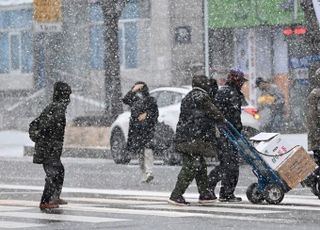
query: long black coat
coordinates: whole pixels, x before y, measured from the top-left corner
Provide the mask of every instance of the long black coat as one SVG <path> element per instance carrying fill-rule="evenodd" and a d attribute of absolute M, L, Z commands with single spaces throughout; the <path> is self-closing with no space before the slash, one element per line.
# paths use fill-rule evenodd
<path fill-rule="evenodd" d="M 69 97 L 71 90 L 68 85 L 65 84 L 62 88 L 56 88 L 54 89 L 54 93 L 53 102 L 48 105 L 39 116 L 40 122 L 39 126 L 41 131 L 40 134 L 40 139 L 35 144 L 35 150 L 39 156 L 43 156 L 45 164 L 60 164 L 61 162 L 60 158 L 62 153 L 66 122 L 66 114 L 67 106 L 70 100 Z M 63 87 L 68 87 L 65 90 Z"/>
<path fill-rule="evenodd" d="M 206 142 L 212 142 L 216 139 L 215 132 L 216 131 L 215 126 L 218 123 L 222 123 L 224 119 L 222 114 L 213 103 L 208 93 L 204 90 L 195 86 L 184 98 L 181 103 L 180 114 L 178 124 L 177 123 L 175 142 L 176 144 L 183 143 Z"/>
<path fill-rule="evenodd" d="M 153 148 L 152 143 L 152 139 L 153 139 L 159 113 L 157 104 L 155 99 L 148 94 L 147 94 L 142 98 L 137 97 L 135 92 L 129 91 L 122 100 L 126 104 L 130 106 L 131 110 L 131 114 L 129 124 L 129 129 L 127 145 L 127 150 L 131 153 L 137 153 L 144 148 Z M 143 121 L 139 121 L 138 116 L 143 113 L 147 113 L 147 118 Z"/>
<path fill-rule="evenodd" d="M 242 127 L 241 116 L 241 110 L 242 100 L 244 100 L 244 95 L 234 86 L 230 84 L 228 84 L 219 89 L 215 97 L 214 103 L 223 114 L 226 119 L 236 128 L 237 128 L 239 132 L 241 132 L 243 125 Z"/>

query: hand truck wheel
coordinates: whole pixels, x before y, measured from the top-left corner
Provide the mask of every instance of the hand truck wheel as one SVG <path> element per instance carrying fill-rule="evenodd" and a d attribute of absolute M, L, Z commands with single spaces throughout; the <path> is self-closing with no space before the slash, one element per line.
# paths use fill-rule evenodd
<path fill-rule="evenodd" d="M 266 186 L 264 194 L 266 202 L 270 204 L 278 204 L 282 201 L 284 197 L 284 193 L 280 186 L 279 186 L 275 184 L 270 184 Z"/>
<path fill-rule="evenodd" d="M 263 202 L 264 198 L 263 193 L 258 190 L 258 183 L 252 183 L 247 189 L 246 191 L 246 195 L 249 201 L 254 204 L 258 204 Z"/>
<path fill-rule="evenodd" d="M 320 199 L 320 179 L 319 179 L 314 182 L 315 183 L 310 186 L 311 188 L 311 192 Z"/>

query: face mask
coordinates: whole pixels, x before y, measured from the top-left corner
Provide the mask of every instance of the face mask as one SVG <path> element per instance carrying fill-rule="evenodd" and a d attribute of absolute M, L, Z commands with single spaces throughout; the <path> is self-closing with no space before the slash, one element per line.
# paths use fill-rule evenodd
<path fill-rule="evenodd" d="M 143 94 L 141 92 L 137 92 L 139 93 L 136 93 L 136 96 L 141 99 L 143 98 Z"/>

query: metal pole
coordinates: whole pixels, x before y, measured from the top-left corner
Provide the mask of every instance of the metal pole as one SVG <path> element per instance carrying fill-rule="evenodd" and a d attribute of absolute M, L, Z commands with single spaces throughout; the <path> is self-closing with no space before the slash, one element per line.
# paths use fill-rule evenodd
<path fill-rule="evenodd" d="M 297 20 L 298 10 L 298 0 L 294 0 L 294 4 L 293 15 L 293 22 L 294 24 Z"/>
<path fill-rule="evenodd" d="M 204 0 L 204 32 L 205 52 L 205 75 L 208 76 L 209 76 L 209 50 L 208 33 L 208 4 L 207 0 Z"/>

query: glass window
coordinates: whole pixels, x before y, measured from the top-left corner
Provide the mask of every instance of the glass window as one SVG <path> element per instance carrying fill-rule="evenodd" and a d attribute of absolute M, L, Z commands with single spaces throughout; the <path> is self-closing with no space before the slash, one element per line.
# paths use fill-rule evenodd
<path fill-rule="evenodd" d="M 9 44 L 8 33 L 0 33 L 0 73 L 8 73 L 9 71 Z"/>
<path fill-rule="evenodd" d="M 91 22 L 94 22 L 103 21 L 103 13 L 100 5 L 96 4 L 91 4 L 90 6 L 89 13 Z"/>
<path fill-rule="evenodd" d="M 101 25 L 95 25 L 90 28 L 90 62 L 91 68 L 95 69 L 102 70 L 104 66 L 104 47 L 103 30 L 103 26 Z"/>
<path fill-rule="evenodd" d="M 173 93 L 174 95 L 174 99 L 173 104 L 176 104 L 181 102 L 183 97 L 184 96 L 180 93 Z"/>
<path fill-rule="evenodd" d="M 136 68 L 137 66 L 137 51 L 138 53 L 137 44 L 137 27 L 135 22 L 128 22 L 124 24 L 125 44 L 124 56 L 125 58 L 125 67 L 128 68 Z"/>
<path fill-rule="evenodd" d="M 126 6 L 123 12 L 122 16 L 123 22 L 120 18 L 119 24 L 118 39 L 120 62 L 121 68 L 124 68 L 128 69 L 133 68 L 137 68 L 138 64 L 138 29 L 137 24 L 138 8 L 140 0 L 131 0 Z M 90 29 L 90 64 L 92 69 L 96 69 L 101 70 L 104 68 L 104 45 L 103 26 L 102 22 L 103 20 L 103 16 L 101 6 L 97 4 L 91 4 L 89 11 L 91 20 L 93 24 Z"/>
<path fill-rule="evenodd" d="M 161 92 L 159 92 L 159 94 L 157 98 L 157 101 L 158 107 L 163 107 L 175 104 L 175 96 L 173 92 L 165 91 Z"/>
<path fill-rule="evenodd" d="M 125 7 L 122 13 L 121 18 L 122 19 L 131 19 L 138 18 L 139 16 L 139 1 L 137 0 L 130 0 Z"/>
<path fill-rule="evenodd" d="M 32 36 L 31 31 L 26 31 L 21 33 L 21 63 L 22 71 L 23 73 L 27 73 L 32 72 L 33 59 L 32 50 Z"/>
<path fill-rule="evenodd" d="M 20 39 L 18 34 L 15 34 L 10 36 L 10 63 L 11 69 L 12 71 L 16 71 L 20 70 L 20 47 L 21 49 L 20 43 Z"/>
<path fill-rule="evenodd" d="M 120 58 L 119 56 L 120 62 L 120 66 L 124 65 L 123 64 L 123 63 L 124 57 L 123 59 L 124 53 L 124 44 L 123 46 L 124 42 L 123 29 L 123 27 L 119 25 L 118 38 L 118 43 Z"/>

